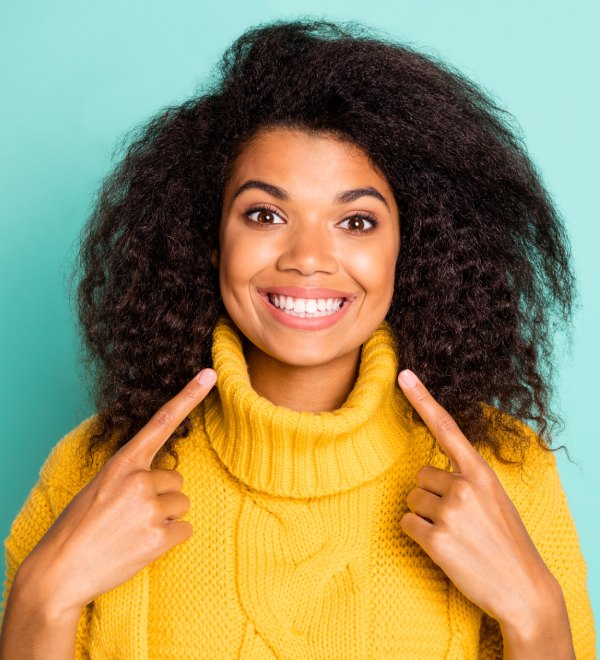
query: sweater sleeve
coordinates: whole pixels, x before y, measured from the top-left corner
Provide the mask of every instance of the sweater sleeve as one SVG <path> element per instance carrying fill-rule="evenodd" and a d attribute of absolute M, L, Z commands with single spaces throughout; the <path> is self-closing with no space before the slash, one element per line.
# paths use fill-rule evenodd
<path fill-rule="evenodd" d="M 577 660 L 591 660 L 596 658 L 596 639 L 593 615 L 587 585 L 587 565 L 581 550 L 578 533 L 571 513 L 558 471 L 555 454 L 538 448 L 533 451 L 537 458 L 527 468 L 522 482 L 519 476 L 514 479 L 505 479 L 498 475 L 520 514 L 524 524 L 542 558 L 560 585 L 565 599 Z M 503 646 L 498 622 L 483 613 L 480 631 L 479 656 L 482 660 L 502 660 Z"/>
<path fill-rule="evenodd" d="M 91 418 L 82 423 L 62 439 L 53 449 L 40 470 L 38 480 L 31 490 L 11 526 L 9 534 L 4 542 L 6 566 L 6 572 L 3 587 L 3 596 L 0 613 L 0 628 L 3 621 L 8 599 L 17 570 L 23 561 L 28 556 L 71 500 L 84 486 L 88 479 L 82 480 L 81 449 L 84 435 Z M 93 603 L 89 603 L 83 610 L 78 625 L 76 643 L 76 660 L 88 659 L 87 643 Z"/>

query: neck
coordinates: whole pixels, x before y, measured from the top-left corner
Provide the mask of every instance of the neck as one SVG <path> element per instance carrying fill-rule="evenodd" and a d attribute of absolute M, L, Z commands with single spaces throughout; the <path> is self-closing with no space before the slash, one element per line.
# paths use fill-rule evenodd
<path fill-rule="evenodd" d="M 348 397 L 356 381 L 360 363 L 360 347 L 348 354 L 335 359 L 327 363 L 314 366 L 296 366 L 283 363 L 262 351 L 249 341 L 245 340 L 243 349 L 248 367 L 248 373 L 252 387 L 260 395 L 274 404 L 286 407 L 296 411 L 317 412 L 332 411 L 341 407 Z"/>
<path fill-rule="evenodd" d="M 335 399 L 344 398 L 344 389 L 332 387 L 333 376 L 328 375 L 329 388 L 319 387 L 318 391 L 327 401 L 306 394 L 329 366 L 323 364 L 323 370 L 297 370 L 299 375 L 280 367 L 286 380 L 279 379 L 280 386 L 290 381 L 295 388 L 302 380 L 304 397 L 299 397 L 294 391 L 294 406 L 308 402 L 320 411 L 295 410 L 275 402 L 254 390 L 243 348 L 243 335 L 231 320 L 222 315 L 213 330 L 212 364 L 217 374 L 217 384 L 198 408 L 204 428 L 220 461 L 235 478 L 256 491 L 282 497 L 311 498 L 346 491 L 372 480 L 393 464 L 406 450 L 412 440 L 413 428 L 411 408 L 396 382 L 398 363 L 391 328 L 387 322 L 381 324 L 361 347 L 358 374 L 355 379 L 347 372 L 347 383 L 353 382 L 352 389 L 343 404 L 330 411 L 324 410 L 325 404 L 333 407 Z M 282 402 L 277 392 L 269 390 L 271 399 Z M 338 378 L 340 371 L 329 369 Z M 352 364 L 347 358 L 342 364 Z"/>

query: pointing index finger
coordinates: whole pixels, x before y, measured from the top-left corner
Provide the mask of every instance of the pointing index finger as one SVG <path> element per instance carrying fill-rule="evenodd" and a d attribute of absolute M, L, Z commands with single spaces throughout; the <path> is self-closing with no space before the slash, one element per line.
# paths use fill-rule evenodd
<path fill-rule="evenodd" d="M 399 373 L 398 382 L 406 396 L 433 434 L 452 463 L 453 471 L 465 474 L 476 466 L 481 464 L 481 457 L 462 432 L 454 419 L 432 396 L 423 384 L 412 371 L 406 369 Z"/>
<path fill-rule="evenodd" d="M 216 373 L 211 369 L 204 369 L 174 397 L 158 409 L 146 424 L 117 453 L 130 463 L 139 465 L 140 468 L 150 469 L 153 458 L 183 420 L 205 397 L 212 388 L 216 381 Z"/>

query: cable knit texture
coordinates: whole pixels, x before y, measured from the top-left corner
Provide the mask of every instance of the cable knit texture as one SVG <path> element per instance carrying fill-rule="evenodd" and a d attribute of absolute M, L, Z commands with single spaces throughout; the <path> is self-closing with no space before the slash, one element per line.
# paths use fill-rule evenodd
<path fill-rule="evenodd" d="M 322 413 L 300 412 L 274 405 L 251 388 L 240 332 L 227 316 L 221 316 L 213 333 L 213 365 L 218 375 L 217 385 L 192 414 L 193 433 L 178 442 L 179 467 L 191 506 L 184 518 L 193 524 L 194 536 L 172 549 L 117 588 L 99 597 L 82 611 L 77 634 L 77 658 L 133 660 L 156 659 L 370 659 L 502 658 L 502 640 L 497 623 L 461 594 L 418 544 L 402 532 L 399 524 L 418 469 L 426 464 L 450 469 L 439 446 L 430 458 L 431 433 L 410 421 L 410 406 L 397 384 L 398 365 L 389 326 L 385 320 L 363 346 L 358 376 L 354 388 L 340 409 Z M 523 468 L 504 465 L 486 455 L 522 518 L 540 554 L 561 585 L 566 601 L 578 660 L 595 658 L 595 629 L 587 588 L 587 567 L 553 456 L 532 443 Z M 90 417 L 56 444 L 5 540 L 7 566 L 2 613 L 17 568 L 71 499 L 100 469 L 109 452 L 90 470 L 80 469 Z M 533 431 L 523 424 L 523 432 L 533 438 Z"/>

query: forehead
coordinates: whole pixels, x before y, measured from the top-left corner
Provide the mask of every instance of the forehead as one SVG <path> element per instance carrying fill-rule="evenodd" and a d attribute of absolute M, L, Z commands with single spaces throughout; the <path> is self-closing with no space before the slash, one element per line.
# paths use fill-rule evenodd
<path fill-rule="evenodd" d="M 363 185 L 369 181 L 388 186 L 388 182 L 371 161 L 363 150 L 355 144 L 334 134 L 325 132 L 310 132 L 292 128 L 274 127 L 259 130 L 242 148 L 233 162 L 228 184 L 238 183 L 247 177 L 276 176 L 278 180 L 285 178 L 291 183 L 296 179 L 313 179 L 313 184 L 340 181 L 354 181 Z"/>

